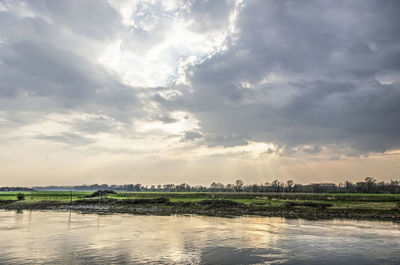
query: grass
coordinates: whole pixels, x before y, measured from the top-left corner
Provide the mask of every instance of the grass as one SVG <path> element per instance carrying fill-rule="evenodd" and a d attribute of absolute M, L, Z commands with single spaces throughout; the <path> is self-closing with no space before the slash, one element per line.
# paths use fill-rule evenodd
<path fill-rule="evenodd" d="M 116 202 L 123 199 L 144 199 L 167 198 L 172 203 L 161 205 L 131 205 L 115 206 L 117 210 L 122 212 L 147 213 L 182 213 L 217 214 L 223 211 L 229 211 L 235 215 L 250 214 L 257 214 L 264 215 L 269 212 L 273 216 L 282 216 L 285 214 L 290 214 L 294 216 L 303 216 L 308 213 L 313 216 L 318 215 L 325 215 L 329 217 L 336 216 L 368 218 L 372 216 L 375 219 L 391 219 L 396 220 L 400 219 L 400 211 L 396 205 L 400 205 L 400 194 L 353 194 L 345 193 L 325 194 L 273 193 L 242 193 L 180 192 L 118 192 L 120 193 L 107 195 L 108 198 L 112 199 Z M 25 195 L 25 200 L 21 201 L 17 201 L 17 194 L 20 192 L 0 192 L 0 201 L 13 200 L 11 207 L 28 209 L 29 207 L 44 208 L 50 205 L 66 205 L 69 203 L 71 194 L 67 191 L 36 191 L 32 192 L 23 192 Z M 198 203 L 204 200 L 226 200 L 241 203 L 242 207 L 237 208 L 225 207 L 227 209 L 213 209 L 202 206 Z M 312 203 L 333 205 L 326 209 L 322 210 L 300 205 L 307 202 Z M 72 201 L 85 199 L 84 196 L 93 192 L 72 192 Z M 288 206 L 287 202 L 294 202 L 293 207 Z M 96 197 L 91 199 L 96 202 Z"/>
<path fill-rule="evenodd" d="M 70 192 L 60 191 L 35 191 L 33 192 L 0 192 L 0 200 L 16 200 L 17 198 L 17 194 L 20 193 L 24 193 L 25 195 L 25 200 L 44 200 L 69 201 L 70 199 Z M 76 200 L 80 197 L 91 194 L 93 192 L 72 192 L 72 200 Z"/>
<path fill-rule="evenodd" d="M 129 198 L 133 199 L 154 198 L 164 197 L 169 198 L 171 202 L 197 202 L 208 199 L 222 199 L 229 200 L 245 204 L 246 205 L 254 204 L 263 205 L 271 207 L 283 207 L 284 203 L 289 201 L 298 202 L 298 201 L 324 203 L 328 201 L 333 204 L 332 209 L 337 211 L 344 210 L 391 210 L 398 203 L 400 203 L 400 194 L 371 194 L 339 193 L 323 193 L 319 194 L 315 193 L 305 194 L 292 193 L 288 194 L 278 193 L 206 193 L 181 192 L 123 192 L 115 194 L 109 195 L 110 198 L 121 199 L 125 199 Z"/>
<path fill-rule="evenodd" d="M 394 197 L 400 197 L 400 194 L 381 193 L 317 193 L 314 195 L 327 196 L 334 196 L 338 197 L 343 196 L 352 196 L 356 197 L 359 196 L 376 197 L 387 197 L 385 196 Z"/>
<path fill-rule="evenodd" d="M 117 199 L 143 199 L 158 198 L 162 197 L 170 199 L 171 202 L 197 202 L 208 199 L 220 199 L 229 200 L 248 205 L 253 204 L 276 206 L 282 206 L 285 202 L 290 201 L 324 202 L 328 201 L 333 204 L 333 209 L 390 209 L 400 202 L 400 194 L 369 194 L 337 193 L 331 194 L 325 193 L 317 194 L 313 193 L 307 194 L 289 193 L 291 194 L 277 193 L 270 193 L 266 194 L 256 193 L 207 193 L 185 192 L 120 192 L 116 194 L 109 194 L 107 197 Z M 60 201 L 70 201 L 71 192 L 65 191 L 36 191 L 32 192 L 23 192 L 25 195 L 25 201 L 33 201 L 49 200 Z M 0 192 L 0 200 L 17 200 L 17 194 L 20 192 Z M 74 192 L 72 194 L 72 200 L 82 199 L 83 196 L 91 194 L 92 192 Z M 379 197 L 379 201 L 375 200 Z"/>

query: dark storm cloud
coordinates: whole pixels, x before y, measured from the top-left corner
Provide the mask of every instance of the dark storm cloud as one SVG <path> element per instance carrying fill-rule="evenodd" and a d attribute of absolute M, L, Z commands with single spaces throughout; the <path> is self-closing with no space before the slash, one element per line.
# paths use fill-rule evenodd
<path fill-rule="evenodd" d="M 109 6 L 106 1 L 3 1 L 1 2 L 8 10 L 0 11 L 0 103 L 0 110 L 12 112 L 16 115 L 18 111 L 37 111 L 37 115 L 45 115 L 52 112 L 59 112 L 76 111 L 105 114 L 121 120 L 126 121 L 140 112 L 141 104 L 137 96 L 137 90 L 121 83 L 117 74 L 111 72 L 97 62 L 99 44 L 112 38 L 124 29 L 118 12 Z M 98 129 L 98 124 L 95 124 L 93 130 Z"/>
<path fill-rule="evenodd" d="M 380 152 L 400 147 L 400 16 L 400 3 L 396 1 L 247 1 L 236 21 L 237 34 L 228 42 L 229 46 L 225 51 L 189 68 L 186 74 L 193 90 L 183 90 L 183 96 L 167 100 L 156 96 L 155 99 L 168 109 L 184 109 L 197 115 L 208 145 L 238 145 L 250 140 L 273 142 L 289 150 L 298 145 L 344 145 L 358 152 Z M 387 75 L 393 80 L 380 80 Z"/>
<path fill-rule="evenodd" d="M 10 129 L 43 120 L 50 113 L 67 114 L 71 112 L 90 115 L 89 119 L 74 119 L 70 124 L 72 129 L 82 133 L 82 139 L 72 132 L 54 135 L 39 135 L 39 139 L 77 143 L 87 142 L 84 135 L 100 132 L 114 132 L 115 122 L 132 130 L 132 119 L 173 123 L 177 120 L 168 112 L 185 111 L 192 113 L 199 121 L 200 130 L 186 133 L 182 138 L 210 145 L 232 146 L 245 144 L 249 141 L 263 141 L 276 143 L 283 154 L 292 155 L 297 149 L 309 153 L 321 153 L 325 146 L 337 146 L 338 152 L 357 155 L 400 148 L 400 2 L 371 0 L 339 1 L 306 1 L 264 0 L 242 1 L 233 26 L 228 24 L 235 13 L 235 1 L 184 1 L 185 8 L 179 8 L 163 13 L 160 2 L 137 4 L 133 27 L 124 25 L 121 15 L 105 1 L 90 0 L 86 1 L 0 1 L 0 100 L 0 110 L 3 116 L 0 126 Z M 125 85 L 120 78 L 125 73 L 115 73 L 97 61 L 107 44 L 114 43 L 123 35 L 124 44 L 119 47 L 146 54 L 168 35 L 175 16 L 197 34 L 213 34 L 234 29 L 232 34 L 225 39 L 223 52 L 205 56 L 199 63 L 187 67 L 185 77 L 190 84 L 151 89 L 140 89 Z M 304 144 L 312 148 L 296 148 Z M 166 94 L 175 96 L 163 98 Z"/>
<path fill-rule="evenodd" d="M 51 102 L 49 105 L 40 107 L 59 107 L 69 109 L 91 110 L 96 108 L 95 106 L 101 104 L 106 112 L 114 112 L 120 110 L 132 109 L 132 107 L 139 107 L 139 102 L 136 96 L 134 89 L 123 84 L 115 77 L 111 75 L 103 68 L 80 55 L 52 45 L 44 43 L 39 43 L 28 41 L 19 41 L 7 47 L 8 53 L 4 53 L 0 56 L 0 60 L 4 63 L 3 70 L 0 74 L 0 78 L 2 81 L 0 85 L 0 96 L 6 97 L 14 100 L 16 105 L 20 103 L 19 97 L 27 94 L 30 98 L 29 105 L 22 105 L 19 109 L 28 109 L 42 103 L 39 98 L 50 98 Z"/>
<path fill-rule="evenodd" d="M 33 1 L 21 1 L 35 12 L 39 16 L 49 20 L 49 22 L 57 25 L 72 31 L 76 34 L 91 38 L 98 40 L 105 39 L 109 39 L 119 32 L 118 28 L 123 28 L 119 13 L 108 4 L 107 1 L 89 0 L 82 1 L 74 0 L 67 1 L 55 0 L 37 0 Z"/>

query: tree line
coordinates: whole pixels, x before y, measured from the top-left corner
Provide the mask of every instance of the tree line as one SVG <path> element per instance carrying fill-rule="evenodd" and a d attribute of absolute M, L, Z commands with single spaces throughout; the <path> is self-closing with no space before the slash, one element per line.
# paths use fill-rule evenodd
<path fill-rule="evenodd" d="M 367 177 L 362 181 L 354 183 L 349 181 L 337 184 L 333 183 L 322 183 L 298 184 L 291 180 L 285 181 L 275 180 L 271 182 L 267 182 L 258 184 L 245 184 L 243 180 L 237 180 L 231 184 L 225 184 L 218 182 L 214 182 L 207 186 L 198 185 L 192 186 L 186 183 L 178 184 L 150 185 L 135 184 L 115 185 L 101 184 L 70 186 L 48 186 L 34 187 L 35 190 L 73 190 L 77 191 L 96 190 L 132 191 L 141 192 L 141 191 L 164 192 L 274 192 L 321 193 L 400 193 L 400 181 L 392 180 L 388 182 L 378 181 L 372 177 Z"/>

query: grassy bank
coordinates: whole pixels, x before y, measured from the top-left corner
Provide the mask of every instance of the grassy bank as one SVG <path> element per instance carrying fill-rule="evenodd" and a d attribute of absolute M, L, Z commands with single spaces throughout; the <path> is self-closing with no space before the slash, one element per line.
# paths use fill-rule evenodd
<path fill-rule="evenodd" d="M 175 214 L 193 214 L 226 216 L 249 215 L 272 216 L 280 216 L 298 218 L 318 219 L 335 218 L 346 218 L 400 221 L 400 194 L 306 194 L 292 193 L 288 194 L 282 193 L 219 193 L 139 192 L 122 192 L 94 198 L 84 198 L 93 192 L 72 192 L 72 203 L 70 192 L 25 192 L 25 200 L 17 200 L 17 192 L 0 192 L 0 209 L 40 209 L 63 210 L 70 209 L 85 212 L 95 212 L 145 214 L 158 214 L 162 215 Z"/>

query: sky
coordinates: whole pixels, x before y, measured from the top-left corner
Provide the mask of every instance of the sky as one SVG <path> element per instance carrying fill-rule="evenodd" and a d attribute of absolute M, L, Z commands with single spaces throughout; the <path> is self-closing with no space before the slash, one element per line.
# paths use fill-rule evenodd
<path fill-rule="evenodd" d="M 0 185 L 66 185 L 103 183 L 114 184 L 135 183 L 150 184 L 183 183 L 207 185 L 214 181 L 229 184 L 240 178 L 247 184 L 293 179 L 296 183 L 358 181 L 370 175 L 380 180 L 400 179 L 400 1 L 380 0 L 329 1 L 243 0 L 159 0 L 137 1 L 115 0 L 0 0 Z"/>

